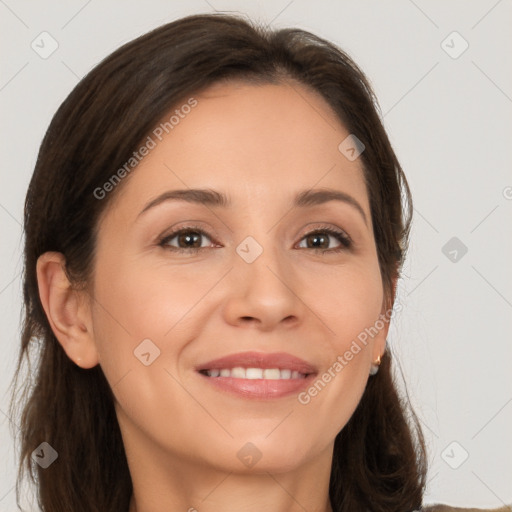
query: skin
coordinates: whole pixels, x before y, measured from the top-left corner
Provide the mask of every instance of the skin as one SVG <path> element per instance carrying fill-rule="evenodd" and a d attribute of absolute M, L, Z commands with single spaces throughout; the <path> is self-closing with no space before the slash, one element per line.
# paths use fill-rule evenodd
<path fill-rule="evenodd" d="M 114 392 L 116 409 L 134 487 L 130 512 L 158 512 L 162 510 L 235 511 L 331 511 L 328 489 L 334 439 L 355 410 L 367 383 L 371 362 L 384 352 L 388 323 L 306 406 L 298 402 L 296 395 L 270 400 L 251 400 L 218 391 L 195 372 L 195 364 L 242 351 L 287 352 L 304 359 L 325 373 L 365 328 L 373 325 L 386 308 L 361 160 L 349 161 L 337 148 L 349 133 L 320 96 L 297 84 L 259 85 L 220 83 L 195 96 L 199 104 L 149 153 L 122 185 L 121 193 L 113 198 L 100 221 L 94 273 L 87 292 L 73 291 L 63 272 L 63 255 L 49 252 L 40 257 L 37 269 L 41 298 L 53 330 L 68 356 L 85 369 L 100 364 Z M 170 200 L 139 215 L 147 203 L 166 190 L 207 187 L 225 193 L 234 203 L 229 209 Z M 206 250 L 179 254 L 158 244 L 161 237 L 191 221 L 209 234 L 198 241 Z M 364 210 L 367 222 L 354 206 L 336 201 L 304 208 L 292 208 L 291 199 L 299 191 L 326 187 L 350 194 Z M 355 242 L 352 248 L 330 253 L 308 248 L 308 233 L 326 226 L 345 231 Z M 134 356 L 134 349 L 148 337 L 160 349 L 160 355 L 147 367 Z M 263 254 L 249 264 L 234 250 L 249 235 L 263 248 Z M 262 457 L 252 468 L 243 464 L 236 454 L 248 441 L 257 447 Z M 342 244 L 332 235 L 320 247 L 333 250 Z M 169 244 L 178 248 L 177 236 Z"/>

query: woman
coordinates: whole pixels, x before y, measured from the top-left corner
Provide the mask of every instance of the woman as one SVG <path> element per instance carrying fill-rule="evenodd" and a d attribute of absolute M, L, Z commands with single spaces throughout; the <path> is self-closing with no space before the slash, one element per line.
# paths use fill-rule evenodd
<path fill-rule="evenodd" d="M 419 424 L 394 387 L 386 338 L 395 302 L 395 290 L 407 245 L 412 209 L 409 187 L 378 116 L 375 97 L 364 75 L 347 55 L 331 44 L 307 32 L 291 29 L 272 32 L 230 15 L 196 15 L 165 25 L 123 46 L 98 65 L 75 88 L 57 112 L 42 143 L 25 206 L 25 315 L 19 370 L 34 349 L 38 358 L 32 381 L 25 381 L 25 400 L 12 400 L 22 406 L 20 479 L 25 467 L 36 482 L 41 510 L 150 512 L 163 510 L 412 511 L 422 508 L 426 469 L 425 447 Z"/>

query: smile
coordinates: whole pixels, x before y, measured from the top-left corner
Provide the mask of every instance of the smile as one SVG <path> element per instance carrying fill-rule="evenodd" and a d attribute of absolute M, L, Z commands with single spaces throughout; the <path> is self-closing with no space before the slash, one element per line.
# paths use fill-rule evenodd
<path fill-rule="evenodd" d="M 307 388 L 318 373 L 317 367 L 305 360 L 287 353 L 268 353 L 251 351 L 233 354 L 198 364 L 195 369 L 204 382 L 209 388 L 228 396 L 262 401 L 295 395 Z"/>
<path fill-rule="evenodd" d="M 270 380 L 279 380 L 302 379 L 306 378 L 307 374 L 302 373 L 296 370 L 272 368 L 251 368 L 236 367 L 232 368 L 215 369 L 207 370 L 203 370 L 200 372 L 210 377 L 228 377 L 238 379 L 242 379 L 255 380 L 259 379 Z"/>

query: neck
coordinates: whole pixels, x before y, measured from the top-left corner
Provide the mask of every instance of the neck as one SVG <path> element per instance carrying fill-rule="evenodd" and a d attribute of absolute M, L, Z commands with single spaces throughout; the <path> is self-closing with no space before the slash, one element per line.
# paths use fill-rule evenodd
<path fill-rule="evenodd" d="M 184 512 L 233 512 L 243 510 L 247 512 L 260 512 L 264 510 L 275 512 L 332 512 L 329 497 L 329 483 L 332 458 L 332 445 L 315 460 L 310 461 L 302 467 L 283 472 L 272 472 L 272 468 L 257 470 L 256 466 L 249 472 L 237 472 L 208 466 L 199 461 L 188 461 L 181 458 L 172 458 L 168 455 L 163 455 L 161 449 L 149 449 L 138 444 L 137 450 L 127 449 L 127 457 L 133 484 L 133 493 L 130 503 L 129 512 L 160 512 L 164 510 L 180 510 Z"/>

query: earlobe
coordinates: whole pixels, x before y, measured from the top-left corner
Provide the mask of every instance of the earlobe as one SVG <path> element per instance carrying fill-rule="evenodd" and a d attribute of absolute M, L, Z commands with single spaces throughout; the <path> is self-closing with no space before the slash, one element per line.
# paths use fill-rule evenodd
<path fill-rule="evenodd" d="M 74 290 L 65 272 L 65 259 L 63 254 L 58 252 L 46 252 L 39 257 L 36 266 L 40 300 L 54 334 L 68 356 L 72 360 L 79 366 L 83 368 L 91 368 L 99 364 L 98 355 L 93 334 L 90 308 L 87 300 L 84 300 L 83 293 Z"/>

